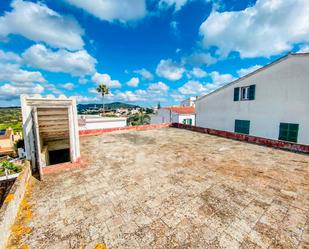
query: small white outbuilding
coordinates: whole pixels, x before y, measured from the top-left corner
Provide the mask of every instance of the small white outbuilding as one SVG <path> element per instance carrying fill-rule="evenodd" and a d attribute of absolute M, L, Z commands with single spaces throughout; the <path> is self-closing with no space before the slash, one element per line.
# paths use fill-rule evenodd
<path fill-rule="evenodd" d="M 152 115 L 151 118 L 151 124 L 167 123 L 171 122 L 174 123 L 178 123 L 191 125 L 195 125 L 195 108 L 191 106 L 174 106 L 172 107 L 164 107 L 158 110 L 156 115 Z"/>
<path fill-rule="evenodd" d="M 57 98 L 52 97 L 44 98 L 40 96 L 33 96 L 21 95 L 21 103 L 23 123 L 24 138 L 26 154 L 26 158 L 31 161 L 33 170 L 38 170 L 42 177 L 43 168 L 53 164 L 65 162 L 77 162 L 80 158 L 79 135 L 77 118 L 76 101 L 74 97 L 68 98 L 61 96 Z"/>
<path fill-rule="evenodd" d="M 285 141 L 302 144 L 309 145 L 309 53 L 304 54 L 290 54 L 277 60 L 272 63 L 220 88 L 213 92 L 197 99 L 196 104 L 196 125 L 199 127 L 210 128 L 225 131 L 247 134 L 259 137 Z"/>

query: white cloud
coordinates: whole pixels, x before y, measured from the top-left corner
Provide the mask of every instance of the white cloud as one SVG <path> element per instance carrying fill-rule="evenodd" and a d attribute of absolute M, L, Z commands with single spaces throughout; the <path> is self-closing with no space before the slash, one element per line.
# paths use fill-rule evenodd
<path fill-rule="evenodd" d="M 236 79 L 230 74 L 220 74 L 219 72 L 215 71 L 213 72 L 211 72 L 210 75 L 212 79 L 213 83 L 219 84 L 220 85 L 224 85 L 222 84 L 228 83 Z"/>
<path fill-rule="evenodd" d="M 10 12 L 5 12 L 4 16 L 0 16 L 0 36 L 5 37 L 11 34 L 16 34 L 21 35 L 31 40 L 38 42 L 44 42 L 54 47 L 71 49 L 72 50 L 81 49 L 84 45 L 82 38 L 84 32 L 75 19 L 71 17 L 62 16 L 42 3 L 34 3 L 29 1 L 15 0 L 11 3 L 12 11 Z"/>
<path fill-rule="evenodd" d="M 44 90 L 44 88 L 39 84 L 31 84 L 33 83 L 29 84 L 21 85 L 17 86 L 12 84 L 5 84 L 1 86 L 0 87 L 0 100 L 2 100 L 9 101 L 14 99 L 18 99 L 21 94 L 39 94 L 43 92 Z"/>
<path fill-rule="evenodd" d="M 73 83 L 69 82 L 68 83 L 62 84 L 61 87 L 67 90 L 71 90 L 75 87 Z"/>
<path fill-rule="evenodd" d="M 137 101 L 145 101 L 146 99 L 146 91 L 141 92 L 143 90 L 140 90 L 140 92 L 134 91 L 136 92 L 129 91 L 121 92 L 120 91 L 116 92 L 115 97 L 117 99 L 124 101 L 134 102 Z"/>
<path fill-rule="evenodd" d="M 151 80 L 153 79 L 153 77 L 152 73 L 147 70 L 148 69 L 143 68 L 142 69 L 136 70 L 133 72 L 140 75 L 144 78 L 142 79 Z"/>
<path fill-rule="evenodd" d="M 207 89 L 205 86 L 198 81 L 190 80 L 178 89 L 180 93 L 189 95 L 196 95 L 204 93 Z"/>
<path fill-rule="evenodd" d="M 173 6 L 175 9 L 175 11 L 177 11 L 181 9 L 189 0 L 160 0 L 159 3 L 159 7 L 162 8 L 168 8 Z"/>
<path fill-rule="evenodd" d="M 159 83 L 154 83 L 150 84 L 148 88 L 148 92 L 152 93 L 153 94 L 162 94 L 166 93 L 169 89 L 169 88 L 166 84 L 162 82 L 157 82 Z"/>
<path fill-rule="evenodd" d="M 217 58 L 213 57 L 210 53 L 198 52 L 197 52 L 182 58 L 182 63 L 185 64 L 189 64 L 194 66 L 209 65 L 213 64 L 217 62 Z"/>
<path fill-rule="evenodd" d="M 140 81 L 139 82 L 139 78 L 135 77 L 132 77 L 127 83 L 127 85 L 133 87 L 137 87 Z"/>
<path fill-rule="evenodd" d="M 178 35 L 179 33 L 178 27 L 179 23 L 177 21 L 173 21 L 170 23 L 170 27 L 173 34 Z"/>
<path fill-rule="evenodd" d="M 0 62 L 13 63 L 19 63 L 21 61 L 21 57 L 15 53 L 11 52 L 6 52 L 2 50 L 0 50 Z"/>
<path fill-rule="evenodd" d="M 21 69 L 18 64 L 1 64 L 0 62 L 0 69 L 1 67 L 0 74 L 0 81 L 11 82 L 19 83 L 23 83 L 36 82 L 41 83 L 46 81 L 45 79 L 40 72 L 34 71 L 29 71 Z"/>
<path fill-rule="evenodd" d="M 95 58 L 88 54 L 86 50 L 80 50 L 75 52 L 71 52 L 64 49 L 60 49 L 56 51 L 47 48 L 41 44 L 36 44 L 27 49 L 23 54 L 24 62 L 33 67 L 42 69 L 53 72 L 60 72 L 69 73 L 73 75 L 80 76 L 91 74 L 95 71 L 95 65 L 97 62 Z"/>
<path fill-rule="evenodd" d="M 194 68 L 189 72 L 189 76 L 190 75 L 197 78 L 203 78 L 207 76 L 207 72 L 203 70 L 200 68 Z"/>
<path fill-rule="evenodd" d="M 299 49 L 298 53 L 309 53 L 309 45 L 304 45 L 302 47 L 301 45 L 300 51 Z"/>
<path fill-rule="evenodd" d="M 243 68 L 237 71 L 238 75 L 241 77 L 242 77 L 261 68 L 263 66 L 259 65 L 254 65 L 256 66 L 252 66 L 248 68 Z"/>
<path fill-rule="evenodd" d="M 109 87 L 112 88 L 117 88 L 121 87 L 121 83 L 117 80 L 112 80 L 110 76 L 111 75 L 105 74 L 101 74 L 96 72 L 92 77 L 92 81 L 98 84 L 104 84 Z"/>
<path fill-rule="evenodd" d="M 94 0 L 90 1 L 80 0 L 65 0 L 73 5 L 86 11 L 102 20 L 112 21 L 117 20 L 122 21 L 120 22 L 133 21 L 142 18 L 146 15 L 146 4 L 145 0 Z"/>
<path fill-rule="evenodd" d="M 51 91 L 49 92 L 53 92 L 51 93 L 55 95 L 60 95 L 64 93 L 62 91 L 58 89 L 56 85 L 51 83 L 45 83 L 44 85 L 45 89 Z"/>
<path fill-rule="evenodd" d="M 81 95 L 76 96 L 77 98 L 77 102 L 82 103 L 90 103 L 102 101 L 101 100 L 99 97 L 92 97 Z"/>
<path fill-rule="evenodd" d="M 212 80 L 212 82 L 206 83 L 202 83 L 199 81 L 195 80 L 191 80 L 186 83 L 177 90 L 182 94 L 191 95 L 201 95 L 209 93 L 226 84 L 236 79 L 232 75 L 228 74 L 220 74 L 219 72 L 215 71 L 209 74 Z"/>
<path fill-rule="evenodd" d="M 205 86 L 206 90 L 204 94 L 209 93 L 235 80 L 236 78 L 234 77 L 230 74 L 221 74 L 218 72 L 215 71 L 210 74 L 213 82 L 205 84 Z"/>
<path fill-rule="evenodd" d="M 177 93 L 173 93 L 169 95 L 173 98 L 174 101 L 179 102 L 180 102 L 186 99 L 186 96 L 178 93 L 176 92 Z"/>
<path fill-rule="evenodd" d="M 83 77 L 79 78 L 78 83 L 81 84 L 85 84 L 90 80 L 86 79 L 88 78 Z"/>
<path fill-rule="evenodd" d="M 309 42 L 309 0 L 258 0 L 254 6 L 241 11 L 224 12 L 220 13 L 214 10 L 200 28 L 200 32 L 203 37 L 203 46 L 207 48 L 215 45 L 218 49 L 217 53 L 221 56 L 226 57 L 230 52 L 235 51 L 239 52 L 241 57 L 252 57 L 265 56 L 267 57 L 291 50 L 294 43 Z"/>
<path fill-rule="evenodd" d="M 182 66 L 174 62 L 170 59 L 166 59 L 168 60 L 161 60 L 156 69 L 156 71 L 157 75 L 173 81 L 181 79 L 185 70 Z"/>
<path fill-rule="evenodd" d="M 142 101 L 148 101 L 146 102 L 153 101 L 157 101 L 162 100 L 162 101 L 166 100 L 164 99 L 167 95 L 169 88 L 165 83 L 161 82 L 156 82 L 158 83 L 153 83 L 149 85 L 149 87 L 145 90 L 140 89 L 133 91 L 126 91 L 122 92 L 120 91 L 116 91 L 114 95 L 109 99 L 116 100 L 127 101 L 131 102 Z"/>

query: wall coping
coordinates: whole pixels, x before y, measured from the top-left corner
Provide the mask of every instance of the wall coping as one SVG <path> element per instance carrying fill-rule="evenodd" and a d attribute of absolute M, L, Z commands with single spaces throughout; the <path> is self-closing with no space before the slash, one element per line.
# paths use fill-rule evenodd
<path fill-rule="evenodd" d="M 130 131 L 128 130 L 136 131 L 141 130 L 156 129 L 160 128 L 169 127 L 173 124 L 170 123 L 163 123 L 159 124 L 151 124 L 147 125 L 131 126 L 122 127 L 114 128 L 95 129 L 83 130 L 79 130 L 79 134 L 81 137 L 88 136 L 97 135 L 111 132 L 118 131 Z"/>
<path fill-rule="evenodd" d="M 17 215 L 21 201 L 23 200 L 26 189 L 26 187 L 31 175 L 31 170 L 29 161 L 26 161 L 24 167 L 22 171 L 17 178 L 13 185 L 4 201 L 3 205 L 0 209 L 0 249 L 4 248 L 10 235 L 11 231 L 11 227 L 13 224 Z"/>
<path fill-rule="evenodd" d="M 249 135 L 226 131 L 219 130 L 208 128 L 193 126 L 177 123 L 172 123 L 171 127 L 179 128 L 209 134 L 232 139 L 260 145 L 286 150 L 294 152 L 298 152 L 302 153 L 309 154 L 309 145 L 295 143 L 272 139 L 260 137 Z"/>

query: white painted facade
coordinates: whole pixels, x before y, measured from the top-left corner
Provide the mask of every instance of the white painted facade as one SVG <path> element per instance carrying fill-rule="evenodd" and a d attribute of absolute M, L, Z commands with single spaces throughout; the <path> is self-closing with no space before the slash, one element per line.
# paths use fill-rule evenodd
<path fill-rule="evenodd" d="M 104 129 L 111 128 L 115 128 L 126 127 L 127 125 L 127 120 L 128 119 L 124 118 L 102 117 L 97 115 L 80 115 L 79 118 L 79 129 L 82 130 Z"/>
<path fill-rule="evenodd" d="M 170 123 L 168 122 L 180 123 L 184 123 L 184 120 L 187 119 L 191 119 L 192 121 L 192 125 L 195 125 L 195 114 L 184 114 L 171 111 L 172 110 L 162 108 L 158 110 L 157 114 L 153 115 L 151 115 L 151 124 Z"/>
<path fill-rule="evenodd" d="M 250 120 L 250 135 L 278 140 L 280 123 L 290 123 L 299 124 L 298 137 L 297 143 L 309 145 L 309 54 L 290 54 L 267 66 L 237 80 L 207 95 L 200 98 L 196 101 L 196 126 L 210 128 L 226 131 L 234 132 L 235 124 L 235 120 Z M 247 86 L 255 84 L 255 100 L 234 101 L 234 88 Z"/>

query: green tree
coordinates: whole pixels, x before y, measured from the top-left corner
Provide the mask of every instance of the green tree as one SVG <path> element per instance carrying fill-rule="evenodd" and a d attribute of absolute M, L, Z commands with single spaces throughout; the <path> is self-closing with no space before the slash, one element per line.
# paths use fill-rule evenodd
<path fill-rule="evenodd" d="M 98 89 L 96 89 L 99 94 L 101 94 L 102 98 L 103 108 L 103 115 L 105 112 L 105 95 L 107 95 L 111 92 L 109 92 L 109 88 L 104 84 L 100 84 L 97 88 Z"/>
<path fill-rule="evenodd" d="M 149 115 L 144 113 L 145 112 L 141 112 L 139 113 L 138 113 L 133 116 L 129 117 L 127 121 L 129 126 L 130 125 L 132 126 L 141 125 L 150 124 L 150 117 Z"/>

